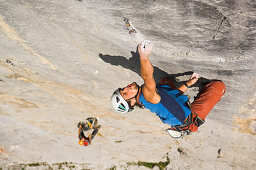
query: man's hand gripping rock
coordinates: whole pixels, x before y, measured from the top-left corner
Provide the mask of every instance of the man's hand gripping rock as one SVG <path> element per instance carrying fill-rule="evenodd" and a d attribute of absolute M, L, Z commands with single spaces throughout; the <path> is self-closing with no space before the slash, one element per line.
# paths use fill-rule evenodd
<path fill-rule="evenodd" d="M 144 40 L 143 42 L 138 45 L 138 50 L 140 57 L 140 59 L 147 59 L 149 56 L 151 52 L 152 48 L 152 43 L 150 41 Z"/>
<path fill-rule="evenodd" d="M 191 86 L 196 83 L 199 77 L 199 75 L 198 74 L 194 72 L 191 76 L 190 79 L 185 83 L 189 86 Z"/>

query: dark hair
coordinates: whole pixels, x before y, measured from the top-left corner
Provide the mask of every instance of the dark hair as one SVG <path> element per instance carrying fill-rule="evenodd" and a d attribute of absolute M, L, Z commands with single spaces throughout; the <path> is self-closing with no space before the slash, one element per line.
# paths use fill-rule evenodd
<path fill-rule="evenodd" d="M 137 101 L 136 102 L 134 106 L 131 106 L 131 101 L 127 101 L 128 104 L 130 109 L 134 108 L 136 106 L 143 109 L 145 108 L 144 105 Z"/>
<path fill-rule="evenodd" d="M 144 105 L 138 102 L 136 102 L 135 105 L 136 106 L 143 109 L 146 107 Z"/>

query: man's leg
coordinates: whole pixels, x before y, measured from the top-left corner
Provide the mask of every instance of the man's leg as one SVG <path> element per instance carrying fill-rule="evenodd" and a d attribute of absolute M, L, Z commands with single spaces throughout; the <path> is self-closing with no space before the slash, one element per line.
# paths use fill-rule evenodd
<path fill-rule="evenodd" d="M 206 85 L 198 94 L 195 99 L 191 104 L 191 109 L 192 113 L 196 113 L 198 117 L 202 118 L 201 119 L 205 120 L 205 119 L 209 113 L 213 108 L 220 100 L 222 96 L 225 92 L 225 86 L 223 82 L 221 81 L 215 81 Z M 197 131 L 198 127 L 196 127 L 193 123 L 189 129 L 193 132 Z"/>
<path fill-rule="evenodd" d="M 98 131 L 101 127 L 101 125 L 98 125 L 93 131 L 91 136 L 91 140 L 95 137 L 98 132 Z"/>
<path fill-rule="evenodd" d="M 85 136 L 82 130 L 81 130 L 79 134 L 79 140 L 82 140 L 80 139 L 85 138 Z"/>

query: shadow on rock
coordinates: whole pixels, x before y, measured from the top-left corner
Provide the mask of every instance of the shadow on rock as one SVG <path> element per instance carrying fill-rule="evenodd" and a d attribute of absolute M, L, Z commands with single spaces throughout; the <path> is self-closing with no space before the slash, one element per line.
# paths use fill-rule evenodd
<path fill-rule="evenodd" d="M 135 52 L 131 51 L 131 55 L 133 56 L 128 59 L 122 56 L 118 56 L 104 55 L 100 53 L 99 56 L 104 62 L 109 63 L 112 65 L 119 66 L 119 65 L 136 73 L 139 75 L 140 75 L 140 64 L 139 55 L 138 51 Z M 156 82 L 157 83 L 158 83 L 164 78 L 168 78 L 172 80 L 176 87 L 178 87 L 184 83 L 186 82 L 184 81 L 180 81 L 176 78 L 178 77 L 187 75 L 191 75 L 193 73 L 192 71 L 188 71 L 183 73 L 171 74 L 169 74 L 166 72 L 157 67 L 153 66 L 154 68 L 154 78 Z M 200 77 L 197 82 L 197 83 L 194 84 L 193 87 L 199 87 L 199 90 L 205 85 L 210 82 L 215 81 L 213 78 L 212 80 L 201 77 Z"/>

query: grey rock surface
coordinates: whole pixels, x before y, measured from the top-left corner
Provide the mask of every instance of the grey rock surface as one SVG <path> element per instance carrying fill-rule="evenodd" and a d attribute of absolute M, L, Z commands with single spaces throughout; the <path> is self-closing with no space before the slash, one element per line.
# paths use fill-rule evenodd
<path fill-rule="evenodd" d="M 256 165 L 256 139 L 256 76 L 256 2 L 252 0 L 144 0 L 138 1 L 126 0 L 122 1 L 116 0 L 54 0 L 50 1 L 38 0 L 0 0 L 0 169 L 38 162 L 48 162 L 41 167 L 50 166 L 54 167 L 61 162 L 72 162 L 65 165 L 78 168 L 106 169 L 114 166 L 119 169 L 127 168 L 134 169 L 143 167 L 130 163 L 139 161 L 150 162 L 165 161 L 166 153 L 172 162 L 166 168 L 171 169 L 254 169 Z M 157 83 L 165 76 L 172 78 L 178 86 L 188 79 L 192 72 L 197 72 L 201 77 L 196 85 L 187 92 L 192 101 L 203 83 L 212 80 L 222 80 L 226 86 L 226 94 L 211 112 L 198 132 L 179 140 L 172 139 L 165 133 L 166 126 L 153 114 L 146 110 L 137 110 L 126 115 L 117 114 L 111 109 L 110 96 L 117 87 L 122 87 L 136 80 L 141 85 L 140 68 L 136 47 L 144 39 L 150 40 L 154 44 L 151 58 Z M 78 143 L 76 124 L 89 116 L 96 116 L 101 124 L 100 136 L 96 136 L 92 145 L 87 148 L 81 148 Z M 128 17 L 138 33 L 129 34 L 123 19 Z"/>

